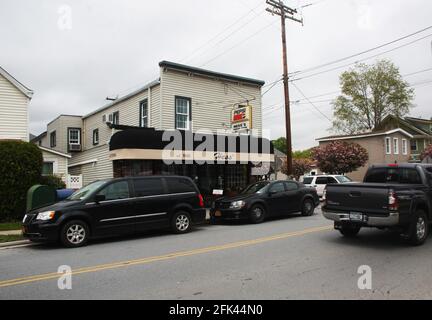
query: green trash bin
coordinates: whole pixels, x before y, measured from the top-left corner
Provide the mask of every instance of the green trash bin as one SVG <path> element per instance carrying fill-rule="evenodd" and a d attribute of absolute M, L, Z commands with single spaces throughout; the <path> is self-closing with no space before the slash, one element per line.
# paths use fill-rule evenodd
<path fill-rule="evenodd" d="M 27 195 L 27 199 L 26 208 L 27 212 L 31 211 L 31 210 L 43 207 L 49 205 L 56 203 L 56 190 L 52 187 L 44 185 L 34 185 L 28 190 Z"/>

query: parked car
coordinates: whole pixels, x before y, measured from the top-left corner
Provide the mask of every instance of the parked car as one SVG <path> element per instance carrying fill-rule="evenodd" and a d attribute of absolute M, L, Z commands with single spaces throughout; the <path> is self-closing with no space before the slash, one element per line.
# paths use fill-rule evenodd
<path fill-rule="evenodd" d="M 364 183 L 350 184 L 332 184 L 327 186 L 324 198 L 323 213 L 326 218 L 334 221 L 335 229 L 339 230 L 344 236 L 351 237 L 356 236 L 362 227 L 373 227 L 393 229 L 401 233 L 402 237 L 412 244 L 417 245 L 424 243 L 429 233 L 429 225 L 432 220 L 432 165 L 420 164 L 394 164 L 390 165 L 376 165 L 369 168 L 364 179 Z"/>
<path fill-rule="evenodd" d="M 210 217 L 212 222 L 220 220 L 229 220 L 248 219 L 253 223 L 261 223 L 268 217 L 288 214 L 300 212 L 305 216 L 313 215 L 315 209 L 319 204 L 319 199 L 315 189 L 305 187 L 302 183 L 291 181 L 263 181 L 252 184 L 246 188 L 238 195 L 234 197 L 224 197 L 217 200 L 213 203 L 210 213 Z"/>
<path fill-rule="evenodd" d="M 338 184 L 343 183 L 348 183 L 353 181 L 349 178 L 345 176 L 341 175 L 317 175 L 315 176 L 305 176 L 302 181 L 305 186 L 315 188 L 317 191 L 319 197 L 322 197 L 325 188 L 327 184 L 334 183 Z"/>
<path fill-rule="evenodd" d="M 170 227 L 176 233 L 185 233 L 189 231 L 193 223 L 203 222 L 206 214 L 202 197 L 193 181 L 188 177 L 169 176 L 153 177 L 125 178 L 112 179 L 96 181 L 77 191 L 65 200 L 52 205 L 28 212 L 25 216 L 23 222 L 23 235 L 31 240 L 38 241 L 55 241 L 60 240 L 66 247 L 77 247 L 85 245 L 89 238 L 132 233 L 149 229 Z"/>

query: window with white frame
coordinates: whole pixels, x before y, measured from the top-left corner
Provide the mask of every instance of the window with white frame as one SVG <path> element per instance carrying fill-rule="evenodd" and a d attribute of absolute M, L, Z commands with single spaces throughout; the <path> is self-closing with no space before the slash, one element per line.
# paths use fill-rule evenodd
<path fill-rule="evenodd" d="M 185 130 L 190 130 L 191 114 L 191 99 L 189 98 L 177 97 L 175 99 L 175 127 L 176 129 Z"/>
<path fill-rule="evenodd" d="M 42 175 L 44 176 L 49 175 L 53 175 L 54 173 L 54 162 L 50 161 L 45 161 L 43 162 L 42 171 Z"/>
<path fill-rule="evenodd" d="M 117 111 L 113 113 L 112 116 L 112 124 L 119 125 L 119 111 Z"/>
<path fill-rule="evenodd" d="M 411 146 L 410 144 L 411 151 L 418 151 L 418 145 L 417 140 L 412 139 L 411 142 Z"/>
<path fill-rule="evenodd" d="M 399 154 L 399 139 L 397 138 L 393 138 L 393 152 L 395 155 Z"/>
<path fill-rule="evenodd" d="M 386 137 L 385 140 L 385 146 L 386 154 L 391 154 L 391 139 L 390 137 Z"/>
<path fill-rule="evenodd" d="M 93 145 L 98 145 L 99 143 L 99 131 L 98 129 L 94 129 L 93 132 Z"/>
<path fill-rule="evenodd" d="M 407 155 L 408 153 L 407 141 L 406 139 L 402 139 L 402 153 L 403 155 Z"/>
<path fill-rule="evenodd" d="M 148 107 L 148 100 L 146 99 L 140 102 L 140 127 L 147 127 L 149 126 Z"/>
<path fill-rule="evenodd" d="M 80 138 L 81 129 L 77 128 L 69 128 L 68 131 L 68 143 L 71 145 L 80 145 Z"/>

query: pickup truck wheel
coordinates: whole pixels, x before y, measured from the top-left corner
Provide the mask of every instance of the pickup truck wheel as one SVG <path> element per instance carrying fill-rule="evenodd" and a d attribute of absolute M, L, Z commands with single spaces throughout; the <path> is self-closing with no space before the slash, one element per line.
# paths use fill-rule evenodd
<path fill-rule="evenodd" d="M 264 208 L 260 205 L 254 205 L 250 210 L 250 217 L 249 219 L 251 223 L 256 224 L 261 223 L 264 221 L 265 217 L 265 212 Z"/>
<path fill-rule="evenodd" d="M 419 209 L 414 215 L 413 220 L 410 225 L 408 231 L 408 235 L 407 239 L 410 244 L 415 246 L 423 244 L 426 240 L 428 236 L 429 232 L 429 224 L 427 216 L 425 212 Z"/>
<path fill-rule="evenodd" d="M 315 210 L 315 206 L 313 200 L 309 199 L 305 199 L 303 202 L 302 207 L 302 211 L 301 211 L 303 216 L 311 216 L 313 215 Z"/>
<path fill-rule="evenodd" d="M 339 230 L 342 235 L 346 237 L 355 237 L 359 232 L 361 228 L 362 227 L 347 225 L 343 225 Z"/>
<path fill-rule="evenodd" d="M 88 225 L 84 221 L 78 220 L 72 220 L 63 225 L 60 234 L 60 238 L 61 242 L 65 247 L 74 248 L 84 246 L 88 241 L 90 233 Z"/>

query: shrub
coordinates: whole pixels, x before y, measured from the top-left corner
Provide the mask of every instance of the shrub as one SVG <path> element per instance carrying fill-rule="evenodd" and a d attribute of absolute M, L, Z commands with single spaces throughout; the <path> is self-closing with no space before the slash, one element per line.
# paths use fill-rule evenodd
<path fill-rule="evenodd" d="M 369 158 L 367 150 L 358 144 L 356 143 L 350 143 L 343 141 L 334 141 L 324 146 L 318 147 L 313 149 L 312 154 L 313 159 L 317 161 L 318 168 L 323 172 L 330 174 L 343 174 L 351 172 L 365 165 Z"/>
<path fill-rule="evenodd" d="M 59 177 L 52 175 L 48 175 L 46 176 L 42 176 L 40 180 L 40 184 L 50 186 L 57 190 L 66 188 L 66 186 L 62 179 Z"/>
<path fill-rule="evenodd" d="M 25 212 L 26 202 L 26 194 L 28 189 L 33 185 L 39 182 L 41 174 L 43 160 L 42 153 L 38 147 L 34 144 L 21 141 L 16 141 L 4 140 L 0 142 L 0 220 L 20 219 Z"/>

